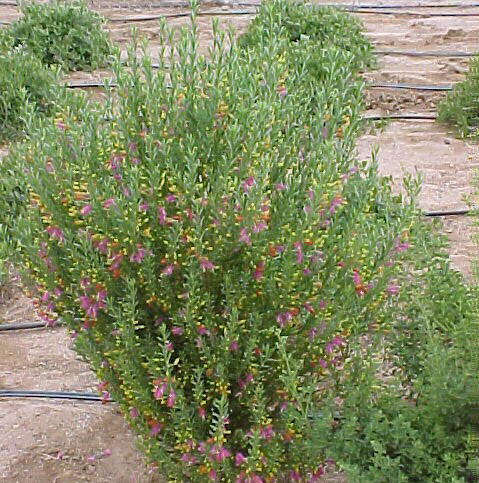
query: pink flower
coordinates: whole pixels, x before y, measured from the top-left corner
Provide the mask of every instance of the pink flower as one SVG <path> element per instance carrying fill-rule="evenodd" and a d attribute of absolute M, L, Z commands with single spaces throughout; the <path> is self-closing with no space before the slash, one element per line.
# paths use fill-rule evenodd
<path fill-rule="evenodd" d="M 267 440 L 267 441 L 272 439 L 274 435 L 274 431 L 272 425 L 268 425 L 260 429 L 260 437 L 263 439 Z"/>
<path fill-rule="evenodd" d="M 112 450 L 109 448 L 105 448 L 107 449 L 103 450 L 103 456 L 106 457 L 111 456 L 112 454 Z"/>
<path fill-rule="evenodd" d="M 340 195 L 336 195 L 331 202 L 329 210 L 330 213 L 333 214 L 335 213 L 337 207 L 341 205 L 343 203 L 343 199 Z"/>
<path fill-rule="evenodd" d="M 176 200 L 176 196 L 175 195 L 170 193 L 171 194 L 168 194 L 165 198 L 166 202 L 168 203 L 172 203 Z"/>
<path fill-rule="evenodd" d="M 203 258 L 202 258 L 200 262 L 200 266 L 203 271 L 204 272 L 208 270 L 214 270 L 214 266 L 212 262 L 205 257 Z"/>
<path fill-rule="evenodd" d="M 315 313 L 315 311 L 313 307 L 308 303 L 304 303 L 303 306 L 308 313 L 313 314 Z"/>
<path fill-rule="evenodd" d="M 400 287 L 397 285 L 391 283 L 387 286 L 386 291 L 389 295 L 398 295 Z"/>
<path fill-rule="evenodd" d="M 169 396 L 168 394 L 167 404 L 166 404 L 168 408 L 172 408 L 174 405 L 176 397 L 176 395 L 173 389 L 173 387 L 170 391 Z"/>
<path fill-rule="evenodd" d="M 240 452 L 237 452 L 235 456 L 235 466 L 237 466 L 237 467 L 244 463 L 246 461 L 246 457 Z"/>
<path fill-rule="evenodd" d="M 232 352 L 236 352 L 238 349 L 238 342 L 236 340 L 232 340 L 234 341 L 231 341 L 229 348 Z"/>
<path fill-rule="evenodd" d="M 286 186 L 282 183 L 277 183 L 274 185 L 276 190 L 278 191 L 282 191 L 286 189 Z"/>
<path fill-rule="evenodd" d="M 216 481 L 217 479 L 217 475 L 215 470 L 214 469 L 210 469 L 208 476 L 211 481 Z"/>
<path fill-rule="evenodd" d="M 137 409 L 135 407 L 131 407 L 129 411 L 130 416 L 132 419 L 136 419 L 138 416 L 139 415 Z"/>
<path fill-rule="evenodd" d="M 147 253 L 145 249 L 140 246 L 142 245 L 137 245 L 137 251 L 130 256 L 130 261 L 132 262 L 141 263 L 146 254 Z"/>
<path fill-rule="evenodd" d="M 264 261 L 260 261 L 256 266 L 255 270 L 253 273 L 253 279 L 256 281 L 258 281 L 263 277 L 264 273 L 264 269 L 265 263 Z"/>
<path fill-rule="evenodd" d="M 199 417 L 203 420 L 205 420 L 206 416 L 206 412 L 204 408 L 203 407 L 199 407 L 198 411 L 199 415 Z"/>
<path fill-rule="evenodd" d="M 253 226 L 251 231 L 256 234 L 266 229 L 267 229 L 267 224 L 261 221 L 262 222 L 259 222 L 254 225 Z"/>
<path fill-rule="evenodd" d="M 296 250 L 296 262 L 298 265 L 302 263 L 304 258 L 303 255 L 301 242 L 294 242 L 294 244 L 293 244 Z"/>
<path fill-rule="evenodd" d="M 208 329 L 204 326 L 200 324 L 197 327 L 198 334 L 201 335 L 209 335 L 209 333 Z"/>
<path fill-rule="evenodd" d="M 91 213 L 92 209 L 92 208 L 90 204 L 86 204 L 79 212 L 81 216 L 86 216 Z"/>
<path fill-rule="evenodd" d="M 151 436 L 155 436 L 159 434 L 161 432 L 162 428 L 162 424 L 157 422 L 152 425 L 150 431 Z"/>
<path fill-rule="evenodd" d="M 142 212 L 147 212 L 148 208 L 148 204 L 147 202 L 143 200 L 140 204 L 139 206 L 139 210 Z"/>
<path fill-rule="evenodd" d="M 244 243 L 247 245 L 251 245 L 251 241 L 247 231 L 246 228 L 242 228 L 240 231 L 239 241 Z"/>
<path fill-rule="evenodd" d="M 254 178 L 255 177 L 251 176 L 249 178 L 242 182 L 242 186 L 244 193 L 247 193 L 254 184 Z"/>
<path fill-rule="evenodd" d="M 157 380 L 154 381 L 154 386 L 153 395 L 156 400 L 161 400 L 166 390 L 167 386 L 166 382 Z"/>
<path fill-rule="evenodd" d="M 181 457 L 180 460 L 190 466 L 196 463 L 196 457 L 188 453 L 184 453 Z"/>
<path fill-rule="evenodd" d="M 162 225 L 166 224 L 166 210 L 162 206 L 158 206 L 157 209 L 158 218 L 158 222 Z"/>
<path fill-rule="evenodd" d="M 172 334 L 177 336 L 181 336 L 182 335 L 184 331 L 182 327 L 174 326 L 171 329 Z"/>
<path fill-rule="evenodd" d="M 104 209 L 108 209 L 109 208 L 115 204 L 115 202 L 114 198 L 109 198 L 104 201 L 102 206 L 103 206 Z"/>
<path fill-rule="evenodd" d="M 65 239 L 63 233 L 61 229 L 55 226 L 52 225 L 46 228 L 46 232 L 50 235 L 51 238 L 56 239 L 61 242 L 64 242 Z"/>
<path fill-rule="evenodd" d="M 288 311 L 284 311 L 286 312 L 281 312 L 276 315 L 276 320 L 278 324 L 281 328 L 284 327 L 285 324 L 292 319 L 292 314 Z"/>
<path fill-rule="evenodd" d="M 319 360 L 318 358 L 318 364 L 324 369 L 328 368 L 327 367 L 327 363 L 324 359 L 320 358 Z"/>
<path fill-rule="evenodd" d="M 172 274 L 174 270 L 174 265 L 170 265 L 172 264 L 168 265 L 161 271 L 162 275 L 168 276 L 172 275 Z"/>

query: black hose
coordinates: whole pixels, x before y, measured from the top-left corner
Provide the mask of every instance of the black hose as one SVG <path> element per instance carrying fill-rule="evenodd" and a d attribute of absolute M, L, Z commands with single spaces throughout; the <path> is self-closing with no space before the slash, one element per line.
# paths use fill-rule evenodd
<path fill-rule="evenodd" d="M 448 91 L 452 90 L 453 86 L 451 85 L 423 85 L 401 84 L 366 84 L 365 88 L 379 88 L 402 89 L 420 90 L 433 91 Z M 110 80 L 106 79 L 105 81 L 75 82 L 67 83 L 66 86 L 71 89 L 82 88 L 101 88 L 106 87 L 105 82 L 109 81 L 109 86 L 113 88 L 118 86 Z"/>
<path fill-rule="evenodd" d="M 369 88 L 380 88 L 403 89 L 418 90 L 433 91 L 451 91 L 453 87 L 452 85 L 423 85 L 401 84 L 386 84 L 379 83 L 375 84 L 368 84 L 364 87 Z"/>
<path fill-rule="evenodd" d="M 46 322 L 27 322 L 29 323 L 11 324 L 0 324 L 0 332 L 3 331 L 8 331 L 17 330 L 28 329 L 45 328 L 50 326 L 45 323 Z M 61 324 L 56 324 L 55 327 L 59 325 Z"/>
<path fill-rule="evenodd" d="M 0 390 L 0 398 L 35 398 L 58 399 L 77 400 L 92 401 L 113 402 L 112 398 L 105 399 L 94 393 L 82 392 L 70 392 L 48 391 L 17 390 Z"/>
<path fill-rule="evenodd" d="M 345 11 L 351 13 L 363 14 L 382 15 L 396 15 L 409 16 L 432 17 L 479 17 L 479 13 L 459 13 L 453 12 L 449 13 L 435 12 L 422 12 L 400 11 L 385 11 L 377 10 L 379 11 L 367 10 L 360 10 L 352 8 L 344 8 Z"/>
<path fill-rule="evenodd" d="M 459 209 L 459 210 L 437 211 L 429 211 L 423 212 L 423 216 L 428 217 L 433 217 L 452 216 L 460 216 L 467 215 L 473 212 L 471 211 L 473 210 L 465 209 Z"/>
<path fill-rule="evenodd" d="M 378 55 L 406 56 L 417 57 L 473 57 L 477 55 L 476 53 L 462 52 L 435 52 L 421 51 L 417 52 L 413 51 L 391 51 L 375 50 L 374 53 Z"/>
<path fill-rule="evenodd" d="M 362 116 L 360 120 L 368 121 L 391 120 L 436 120 L 437 116 L 433 115 L 417 114 L 394 114 L 390 115 L 376 115 Z"/>
<path fill-rule="evenodd" d="M 187 17 L 191 16 L 191 11 L 186 12 L 181 12 L 168 14 L 148 15 L 131 17 L 111 18 L 107 18 L 108 22 L 116 23 L 120 23 L 139 22 L 157 20 L 164 18 L 176 18 Z M 246 15 L 252 15 L 256 14 L 256 10 L 214 10 L 208 11 L 198 12 L 197 16 L 226 16 L 233 15 L 231 16 Z"/>
<path fill-rule="evenodd" d="M 470 4 L 458 3 L 450 3 L 436 4 L 438 3 L 420 5 L 422 4 L 405 5 L 403 4 L 376 5 L 372 4 L 356 5 L 347 6 L 354 9 L 398 9 L 421 8 L 470 8 L 479 7 L 479 3 L 475 2 Z M 330 4 L 325 6 L 337 7 L 340 8 L 346 6 L 343 4 Z M 239 5 L 251 5 L 247 4 L 239 3 Z"/>

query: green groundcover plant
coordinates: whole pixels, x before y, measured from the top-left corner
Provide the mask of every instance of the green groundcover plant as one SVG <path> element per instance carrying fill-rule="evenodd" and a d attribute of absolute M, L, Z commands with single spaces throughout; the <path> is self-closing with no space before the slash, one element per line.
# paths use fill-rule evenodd
<path fill-rule="evenodd" d="M 470 61 L 468 70 L 465 80 L 455 85 L 453 91 L 447 95 L 444 101 L 442 101 L 438 108 L 438 120 L 452 125 L 462 137 L 477 137 L 479 125 L 479 58 L 475 57 Z"/>
<path fill-rule="evenodd" d="M 92 70 L 105 65 L 113 49 L 107 33 L 102 29 L 103 19 L 96 13 L 89 9 L 83 0 L 75 0 L 66 2 L 54 1 L 43 3 L 25 1 L 20 3 L 20 8 L 23 16 L 3 30 L 0 41 L 5 51 L 12 48 L 21 47 L 33 53 L 45 66 L 58 65 L 63 71 Z"/>
<path fill-rule="evenodd" d="M 0 53 L 0 143 L 9 138 L 13 138 L 25 133 L 25 128 L 31 117 L 36 114 L 43 114 L 48 115 L 52 110 L 58 86 L 58 71 L 46 69 L 36 57 L 22 49 L 16 49 L 7 53 Z"/>
<path fill-rule="evenodd" d="M 136 58 L 137 44 L 132 45 L 127 68 L 117 59 L 114 66 L 118 88 L 103 107 L 80 102 L 57 113 L 55 120 L 41 120 L 27 142 L 14 148 L 1 166 L 4 194 L 19 186 L 21 201 L 0 197 L 1 213 L 17 213 L 7 232 L 28 291 L 45 320 L 53 324 L 60 316 L 71 328 L 77 350 L 88 360 L 100 380 L 98 389 L 103 398 L 114 397 L 134 429 L 147 456 L 171 482 L 318 482 L 337 445 L 327 439 L 338 400 L 345 400 L 352 383 L 376 376 L 372 362 L 385 347 L 399 348 L 404 366 L 417 354 L 403 343 L 408 331 L 417 331 L 419 341 L 434 332 L 442 342 L 447 328 L 430 316 L 441 315 L 450 301 L 448 324 L 454 325 L 465 318 L 470 293 L 450 294 L 445 287 L 453 277 L 442 257 L 434 258 L 437 274 L 420 248 L 443 250 L 440 242 L 422 226 L 416 206 L 392 194 L 389 181 L 378 177 L 375 163 L 357 165 L 352 152 L 358 131 L 362 84 L 356 74 L 372 60 L 355 22 L 343 14 L 275 0 L 262 5 L 256 21 L 238 46 L 216 28 L 208 60 L 198 56 L 195 8 L 190 31 L 182 30 L 179 37 L 161 24 L 159 69 L 153 70 L 145 51 L 142 62 Z M 427 363 L 422 355 L 416 367 L 400 381 L 424 381 L 418 376 Z M 310 36 L 303 35 L 303 18 L 309 32 L 318 24 L 335 27 Z M 435 280 L 441 295 L 431 300 L 423 285 Z M 413 315 L 422 313 L 429 330 L 414 325 Z M 405 328 L 403 337 L 390 335 L 400 322 Z M 299 39 L 291 36 L 290 23 L 299 24 Z M 348 36 L 348 49 L 334 41 Z M 415 280 L 411 297 L 404 287 Z"/>

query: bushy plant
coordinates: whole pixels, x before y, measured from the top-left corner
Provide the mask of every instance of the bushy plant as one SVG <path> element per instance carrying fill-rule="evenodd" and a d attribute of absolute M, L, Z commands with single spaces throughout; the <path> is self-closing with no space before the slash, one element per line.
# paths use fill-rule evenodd
<path fill-rule="evenodd" d="M 51 110 L 54 103 L 55 92 L 58 88 L 58 73 L 54 70 L 46 69 L 36 57 L 22 49 L 15 49 L 14 51 L 0 54 L 0 143 L 6 140 L 24 133 L 26 124 L 31 117 L 36 114 L 48 114 Z"/>
<path fill-rule="evenodd" d="M 40 3 L 33 1 L 22 2 L 20 6 L 23 16 L 11 24 L 8 28 L 2 29 L 2 43 L 8 48 L 21 47 L 33 53 L 45 66 L 58 65 L 63 71 L 92 70 L 105 65 L 113 49 L 107 33 L 102 29 L 103 19 L 96 13 L 89 9 L 83 0 L 76 0 L 65 2 L 55 1 Z"/>
<path fill-rule="evenodd" d="M 477 137 L 479 125 L 479 58 L 475 57 L 469 62 L 469 69 L 464 80 L 456 84 L 452 92 L 447 94 L 445 100 L 441 102 L 438 108 L 438 120 L 452 125 L 462 137 Z"/>
<path fill-rule="evenodd" d="M 13 148 L 1 168 L 15 174 L 3 177 L 4 190 L 23 182 L 28 196 L 10 231 L 25 282 L 43 317 L 52 322 L 59 316 L 73 329 L 77 349 L 87 358 L 100 380 L 98 389 L 105 398 L 112 394 L 138 433 L 141 446 L 170 481 L 253 483 L 275 481 L 318 481 L 328 449 L 324 439 L 329 400 L 344 396 L 346 385 L 371 364 L 362 354 L 365 342 L 372 358 L 394 323 L 399 297 L 408 278 L 413 228 L 420 225 L 416 207 L 392 195 L 389 180 L 378 178 L 375 164 L 357 166 L 352 153 L 358 129 L 362 82 L 356 76 L 360 64 L 368 62 L 367 56 L 333 47 L 334 37 L 328 37 L 329 50 L 315 48 L 313 39 L 292 40 L 288 29 L 278 22 L 276 12 L 286 9 L 283 1 L 275 0 L 260 7 L 266 35 L 255 43 L 238 48 L 216 28 L 208 61 L 197 55 L 196 23 L 174 43 L 174 34 L 162 24 L 159 69 L 153 70 L 145 51 L 141 63 L 136 56 L 137 46 L 133 44 L 126 69 L 118 57 L 114 66 L 118 88 L 104 107 L 80 104 L 63 112 L 60 120 L 43 121 L 27 143 Z M 306 16 L 322 13 L 321 22 L 349 22 L 346 16 L 294 6 Z M 330 76 L 320 75 L 311 67 L 317 62 L 328 65 Z M 366 42 L 357 32 L 350 40 L 352 46 Z"/>

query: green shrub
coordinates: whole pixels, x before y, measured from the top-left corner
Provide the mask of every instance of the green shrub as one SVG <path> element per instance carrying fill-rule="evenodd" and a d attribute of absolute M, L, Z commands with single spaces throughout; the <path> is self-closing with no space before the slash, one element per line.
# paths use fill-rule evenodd
<path fill-rule="evenodd" d="M 103 19 L 96 13 L 89 9 L 83 0 L 75 0 L 65 3 L 55 0 L 47 3 L 23 2 L 19 5 L 24 16 L 2 31 L 3 41 L 7 47 L 21 47 L 30 51 L 46 66 L 59 65 L 63 71 L 92 70 L 105 65 L 113 49 L 106 32 L 102 30 Z"/>
<path fill-rule="evenodd" d="M 333 431 L 323 428 L 324 438 L 328 438 L 330 454 L 349 475 L 349 481 L 361 483 L 409 483 L 413 482 L 430 483 L 465 483 L 470 453 L 473 448 L 468 438 L 467 425 L 463 424 L 453 427 L 441 413 L 453 408 L 456 415 L 460 412 L 440 399 L 440 394 L 444 395 L 444 390 L 440 391 L 433 400 L 419 401 L 416 406 L 398 396 L 398 392 L 389 380 L 390 387 L 378 390 L 378 386 L 371 385 L 363 378 L 360 384 L 356 384 L 349 387 L 341 408 L 341 416 L 335 420 Z"/>
<path fill-rule="evenodd" d="M 438 121 L 451 124 L 459 132 L 462 137 L 477 137 L 479 125 L 479 58 L 475 57 L 469 62 L 469 68 L 465 80 L 455 85 L 453 91 L 447 94 L 446 99 L 438 106 Z"/>
<path fill-rule="evenodd" d="M 58 88 L 58 73 L 50 69 L 45 69 L 37 58 L 22 49 L 17 49 L 8 53 L 0 53 L 0 143 L 9 138 L 24 134 L 27 122 L 34 114 L 49 114 L 54 103 L 55 92 Z"/>
<path fill-rule="evenodd" d="M 15 146 L 1 167 L 4 193 L 21 183 L 27 196 L 9 232 L 25 282 L 46 321 L 60 316 L 74 332 L 76 346 L 98 374 L 100 394 L 114 397 L 139 435 L 140 446 L 170 481 L 223 482 L 318 481 L 331 443 L 324 439 L 329 400 L 343 397 L 351 382 L 369 374 L 370 359 L 361 356 L 365 339 L 372 358 L 377 356 L 399 310 L 407 318 L 405 287 L 415 270 L 420 273 L 425 266 L 411 258 L 410 244 L 428 239 L 414 233 L 421 228 L 417 207 L 392 194 L 389 181 L 378 177 L 375 164 L 357 167 L 352 153 L 359 123 L 362 83 L 357 77 L 359 65 L 367 65 L 368 55 L 354 53 L 353 45 L 365 43 L 358 31 L 351 37 L 348 51 L 334 46 L 337 30 L 328 39 L 328 49 L 317 49 L 314 40 L 302 38 L 292 43 L 290 32 L 275 20 L 286 4 L 278 0 L 262 5 L 260 13 L 266 35 L 255 43 L 238 47 L 215 28 L 210 60 L 198 57 L 196 24 L 173 43 L 174 33 L 161 26 L 162 45 L 174 45 L 169 55 L 160 50 L 160 69 L 152 70 L 147 53 L 139 64 L 134 44 L 126 67 L 117 59 L 114 65 L 118 90 L 103 107 L 80 104 L 63 111 L 61 121 L 43 120 L 26 144 Z M 322 23 L 339 22 L 348 29 L 349 17 L 295 5 L 304 17 L 320 15 Z M 320 74 L 313 65 L 328 65 L 329 75 Z M 0 214 L 10 206 L 4 196 L 0 198 Z"/>

